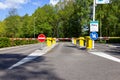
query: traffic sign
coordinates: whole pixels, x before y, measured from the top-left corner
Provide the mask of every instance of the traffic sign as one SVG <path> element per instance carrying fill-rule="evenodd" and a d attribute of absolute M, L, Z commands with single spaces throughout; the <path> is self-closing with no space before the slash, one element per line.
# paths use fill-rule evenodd
<path fill-rule="evenodd" d="M 98 32 L 98 21 L 91 21 L 90 24 L 90 32 Z"/>
<path fill-rule="evenodd" d="M 38 36 L 38 40 L 41 42 L 44 42 L 46 38 L 47 37 L 43 34 L 39 34 Z"/>
<path fill-rule="evenodd" d="M 96 4 L 106 4 L 110 3 L 110 0 L 96 0 Z"/>
<path fill-rule="evenodd" d="M 94 32 L 91 32 L 90 34 L 90 38 L 93 40 L 97 40 L 98 38 L 98 33 Z"/>

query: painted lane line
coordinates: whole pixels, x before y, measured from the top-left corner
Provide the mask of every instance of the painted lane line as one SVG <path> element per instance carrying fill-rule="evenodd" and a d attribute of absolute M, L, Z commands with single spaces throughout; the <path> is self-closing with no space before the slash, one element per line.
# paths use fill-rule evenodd
<path fill-rule="evenodd" d="M 120 59 L 107 54 L 103 52 L 89 52 L 92 54 L 105 58 L 116 62 L 120 63 Z"/>
<path fill-rule="evenodd" d="M 43 55 L 44 54 L 46 53 L 41 53 L 41 51 L 40 50 L 36 50 L 36 51 L 32 53 L 18 62 L 7 69 L 13 69 L 13 68 L 23 64 L 27 62 L 31 61 L 36 58 Z"/>
<path fill-rule="evenodd" d="M 108 47 L 110 47 L 115 48 L 120 47 L 119 45 L 108 45 Z"/>

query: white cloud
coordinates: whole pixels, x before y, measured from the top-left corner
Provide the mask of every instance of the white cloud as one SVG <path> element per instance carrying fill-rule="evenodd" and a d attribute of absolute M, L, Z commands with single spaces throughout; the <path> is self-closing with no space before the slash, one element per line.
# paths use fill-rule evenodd
<path fill-rule="evenodd" d="M 21 4 L 24 4 L 30 1 L 31 0 L 3 0 L 5 1 L 1 1 L 0 4 L 0 9 L 15 8 L 19 8 Z"/>
<path fill-rule="evenodd" d="M 0 2 L 0 9 L 6 9 L 7 7 L 7 5 L 3 4 L 5 3 Z"/>
<path fill-rule="evenodd" d="M 54 5 L 53 6 L 55 5 L 60 1 L 58 0 L 50 0 L 50 4 Z"/>
<path fill-rule="evenodd" d="M 37 2 L 33 2 L 32 4 L 38 6 L 41 4 Z"/>

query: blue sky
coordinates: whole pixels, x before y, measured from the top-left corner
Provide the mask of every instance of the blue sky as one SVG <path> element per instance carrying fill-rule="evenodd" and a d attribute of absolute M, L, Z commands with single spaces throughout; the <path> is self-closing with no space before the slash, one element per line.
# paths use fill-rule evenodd
<path fill-rule="evenodd" d="M 16 8 L 17 9 L 17 13 L 21 16 L 25 15 L 26 13 L 30 15 L 33 13 L 34 13 L 35 10 L 39 7 L 41 7 L 45 5 L 46 4 L 51 4 L 55 5 L 59 0 L 0 0 L 0 21 L 4 20 L 8 15 L 9 10 L 12 8 Z"/>

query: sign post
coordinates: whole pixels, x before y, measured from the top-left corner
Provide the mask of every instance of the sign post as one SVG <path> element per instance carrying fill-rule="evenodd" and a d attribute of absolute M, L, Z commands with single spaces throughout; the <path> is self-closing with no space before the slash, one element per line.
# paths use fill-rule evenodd
<path fill-rule="evenodd" d="M 45 42 L 46 38 L 47 37 L 43 34 L 39 34 L 37 40 L 38 38 L 39 42 L 41 42 L 40 46 L 41 44 L 40 48 L 42 49 L 42 43 Z"/>
<path fill-rule="evenodd" d="M 109 4 L 110 2 L 110 0 L 93 0 L 93 21 L 95 21 L 95 10 L 96 4 Z M 93 50 L 94 48 L 94 39 L 93 41 Z M 91 32 L 93 32 L 92 30 Z"/>
<path fill-rule="evenodd" d="M 93 21 L 95 21 L 95 10 L 96 2 L 97 1 L 93 0 Z M 92 41 L 93 45 L 92 43 L 92 47 L 94 50 L 94 40 Z"/>

